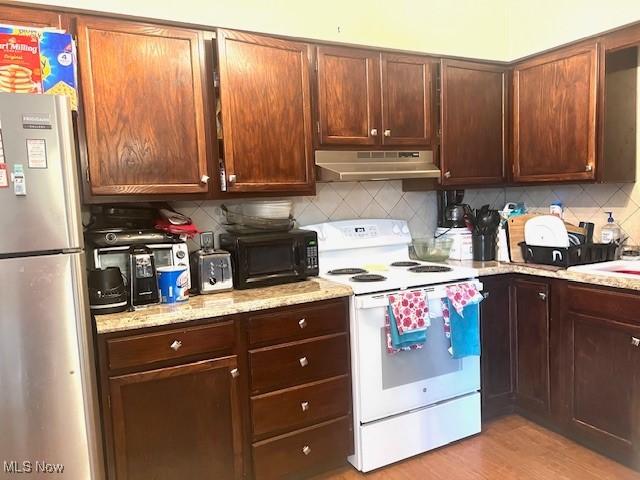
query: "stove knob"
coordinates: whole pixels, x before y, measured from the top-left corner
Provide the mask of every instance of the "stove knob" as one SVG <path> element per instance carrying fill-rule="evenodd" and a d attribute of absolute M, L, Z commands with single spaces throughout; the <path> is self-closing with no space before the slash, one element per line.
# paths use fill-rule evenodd
<path fill-rule="evenodd" d="M 217 282 L 216 278 L 212 277 L 208 277 L 210 278 L 208 280 L 210 285 L 215 285 Z"/>
<path fill-rule="evenodd" d="M 117 239 L 117 235 L 114 233 L 110 232 L 105 235 L 105 241 L 108 243 L 115 243 Z"/>
<path fill-rule="evenodd" d="M 185 252 L 182 250 L 178 250 L 176 253 L 177 258 L 179 259 L 183 259 L 185 256 Z"/>
<path fill-rule="evenodd" d="M 392 230 L 393 234 L 398 235 L 400 234 L 400 227 L 396 224 L 394 224 L 392 228 Z"/>
<path fill-rule="evenodd" d="M 409 234 L 410 232 L 410 231 L 407 225 L 403 225 L 401 229 L 402 233 L 405 234 Z"/>

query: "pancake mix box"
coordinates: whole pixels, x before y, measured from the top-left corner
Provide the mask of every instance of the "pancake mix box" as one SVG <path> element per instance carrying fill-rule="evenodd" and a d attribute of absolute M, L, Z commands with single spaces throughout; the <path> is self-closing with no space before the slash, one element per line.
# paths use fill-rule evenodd
<path fill-rule="evenodd" d="M 33 34 L 16 35 L 8 33 L 0 33 L 0 92 L 21 93 L 42 93 L 41 61 L 40 56 L 39 39 L 37 35 Z"/>
<path fill-rule="evenodd" d="M 77 86 L 76 53 L 75 44 L 71 35 L 59 30 L 40 29 L 36 28 L 7 25 L 0 25 L 0 35 L 19 36 L 26 36 L 37 38 L 39 54 L 39 77 L 38 90 L 29 93 L 59 94 L 69 96 L 72 109 L 77 110 L 78 103 Z M 2 89 L 2 83 L 0 80 L 0 91 L 8 91 Z M 22 90 L 11 90 L 19 93 Z"/>

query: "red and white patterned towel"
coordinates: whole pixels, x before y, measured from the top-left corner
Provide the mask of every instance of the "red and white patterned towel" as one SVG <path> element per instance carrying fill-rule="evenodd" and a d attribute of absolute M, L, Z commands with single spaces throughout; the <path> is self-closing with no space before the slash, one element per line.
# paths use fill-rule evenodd
<path fill-rule="evenodd" d="M 430 324 L 429 312 L 427 299 L 424 291 L 408 291 L 390 295 L 388 299 L 396 321 L 398 331 L 400 335 L 413 331 L 426 329 Z"/>
<path fill-rule="evenodd" d="M 482 300 L 482 296 L 473 283 L 462 283 L 446 287 L 447 298 L 448 298 L 451 304 L 461 317 L 463 315 L 464 307 L 469 304 L 477 303 Z"/>

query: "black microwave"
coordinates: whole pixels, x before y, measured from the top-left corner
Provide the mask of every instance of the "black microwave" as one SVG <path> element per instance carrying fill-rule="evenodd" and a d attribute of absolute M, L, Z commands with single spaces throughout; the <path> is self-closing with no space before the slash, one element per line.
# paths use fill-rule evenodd
<path fill-rule="evenodd" d="M 220 248 L 231 253 L 233 282 L 235 289 L 244 289 L 288 283 L 303 280 L 310 276 L 315 276 L 319 275 L 317 234 L 313 231 L 296 229 L 286 232 L 276 232 L 249 234 L 239 234 L 225 233 L 220 235 Z"/>

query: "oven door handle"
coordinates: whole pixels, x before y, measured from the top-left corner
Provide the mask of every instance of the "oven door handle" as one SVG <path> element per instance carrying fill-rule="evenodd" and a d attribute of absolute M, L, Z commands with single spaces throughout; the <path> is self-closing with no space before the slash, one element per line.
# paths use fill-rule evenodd
<path fill-rule="evenodd" d="M 359 309 L 382 308 L 386 307 L 390 304 L 388 298 L 386 294 L 381 294 L 383 295 L 379 295 L 368 297 L 364 297 L 356 298 L 356 308 Z"/>

